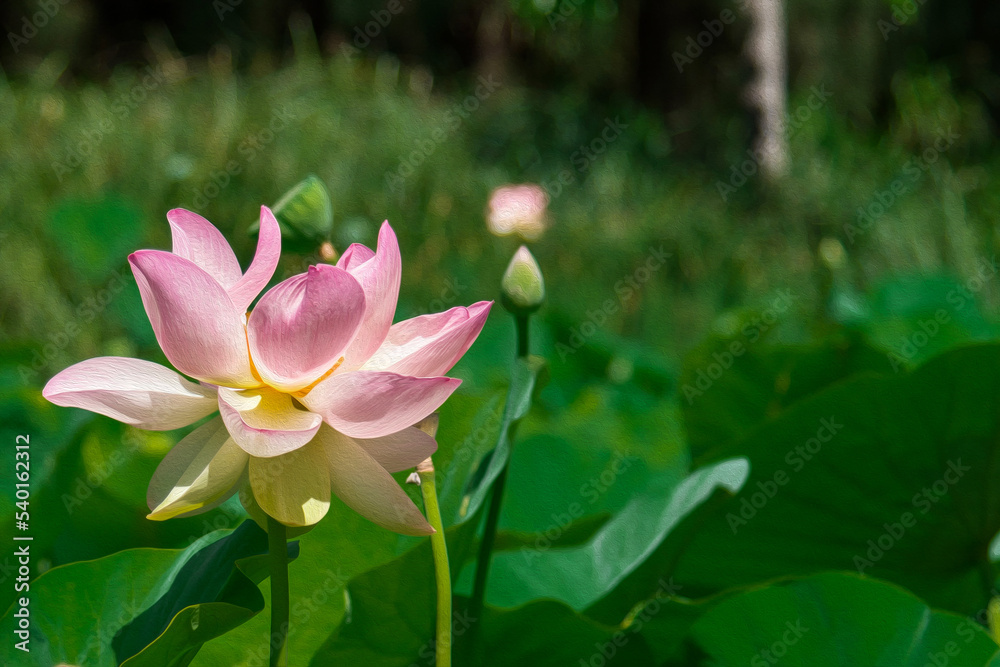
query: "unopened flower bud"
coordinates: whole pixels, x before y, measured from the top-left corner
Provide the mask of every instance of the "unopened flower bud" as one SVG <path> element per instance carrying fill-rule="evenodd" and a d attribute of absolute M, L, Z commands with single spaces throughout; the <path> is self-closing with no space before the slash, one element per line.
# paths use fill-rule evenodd
<path fill-rule="evenodd" d="M 501 236 L 517 234 L 526 240 L 538 240 L 548 226 L 546 211 L 550 198 L 540 186 L 532 184 L 523 185 L 510 185 L 497 188 L 491 195 L 488 206 L 487 217 L 488 228 L 494 235 Z"/>
<path fill-rule="evenodd" d="M 535 311 L 540 307 L 545 297 L 544 281 L 541 270 L 537 262 L 526 246 L 522 245 L 515 254 L 507 268 L 502 279 L 502 303 L 507 310 L 516 314 L 527 314 Z"/>
<path fill-rule="evenodd" d="M 339 255 L 330 241 L 325 241 L 320 245 L 319 254 L 320 258 L 325 262 L 330 263 L 335 263 L 339 256 Z"/>

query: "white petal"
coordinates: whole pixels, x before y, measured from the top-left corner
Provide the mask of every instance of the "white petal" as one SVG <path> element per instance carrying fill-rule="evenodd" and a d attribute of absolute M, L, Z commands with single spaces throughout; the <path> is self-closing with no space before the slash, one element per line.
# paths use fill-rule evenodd
<path fill-rule="evenodd" d="M 270 458 L 251 457 L 249 468 L 249 477 L 255 499 L 264 512 L 287 526 L 305 526 L 317 523 L 328 511 L 330 503 L 330 480 L 322 447 L 315 440 L 286 454 Z"/>
<path fill-rule="evenodd" d="M 56 405 L 86 409 L 136 427 L 148 430 L 169 430 L 187 426 L 216 411 L 216 401 L 213 389 L 189 381 L 174 371 L 155 363 L 138 359 L 119 357 L 97 357 L 78 363 L 60 372 L 47 383 L 42 395 Z"/>
<path fill-rule="evenodd" d="M 419 428 L 409 427 L 398 432 L 377 438 L 366 439 L 352 438 L 355 442 L 363 448 L 377 462 L 390 473 L 410 469 L 433 454 L 437 448 L 437 444 L 434 438 Z M 349 437 L 338 433 L 343 438 Z"/>
<path fill-rule="evenodd" d="M 250 455 L 258 457 L 271 457 L 286 453 L 304 445 L 312 439 L 322 422 L 321 415 L 296 408 L 290 395 L 267 387 L 241 391 L 220 387 L 218 407 L 229 432 L 236 443 Z"/>
<path fill-rule="evenodd" d="M 402 534 L 418 536 L 431 534 L 435 531 L 400 486 L 382 466 L 356 442 L 349 438 L 337 437 L 332 429 L 325 425 L 320 430 L 314 442 L 321 442 L 329 463 L 330 486 L 335 494 L 346 504 L 366 518 L 383 527 Z"/>
<path fill-rule="evenodd" d="M 147 492 L 147 501 L 151 511 L 148 519 L 163 520 L 182 515 L 206 511 L 227 499 L 236 491 L 250 457 L 232 441 L 221 418 L 217 417 L 195 430 L 181 441 L 167 454 L 154 473 Z"/>

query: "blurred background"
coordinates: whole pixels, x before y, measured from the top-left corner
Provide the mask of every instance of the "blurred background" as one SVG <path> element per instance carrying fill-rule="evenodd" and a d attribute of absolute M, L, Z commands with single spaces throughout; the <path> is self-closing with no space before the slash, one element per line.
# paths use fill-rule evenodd
<path fill-rule="evenodd" d="M 919 0 L 661 2 L 657 0 L 404 0 L 324 2 L 13 0 L 0 7 L 0 346 L 0 425 L 5 443 L 28 431 L 35 446 L 38 569 L 140 546 L 181 547 L 213 527 L 233 527 L 241 518 L 238 502 L 198 517 L 159 524 L 145 520 L 145 486 L 157 462 L 182 433 L 148 434 L 43 401 L 39 389 L 55 372 L 88 357 L 111 354 L 163 361 L 125 259 L 137 248 L 170 248 L 166 211 L 179 206 L 200 212 L 224 231 L 245 266 L 253 253 L 256 214 L 312 173 L 330 191 L 333 229 L 289 241 L 276 281 L 318 261 L 324 239 L 339 252 L 355 241 L 374 245 L 379 224 L 388 218 L 401 240 L 404 274 L 397 320 L 497 297 L 503 269 L 521 242 L 527 242 L 545 273 L 549 299 L 533 322 L 533 351 L 550 359 L 552 379 L 522 430 L 523 449 L 515 456 L 502 528 L 529 531 L 551 526 L 550 507 L 562 507 L 621 453 L 638 457 L 624 483 L 601 489 L 588 514 L 621 510 L 636 488 L 676 483 L 692 461 L 680 415 L 697 409 L 718 341 L 741 341 L 754 357 L 776 343 L 830 349 L 801 388 L 789 373 L 768 375 L 773 395 L 755 397 L 762 415 L 780 409 L 783 399 L 858 369 L 893 373 L 955 344 L 997 338 L 1000 165 L 996 128 L 1000 115 L 1000 5 L 981 0 L 953 3 Z M 514 341 L 513 321 L 496 307 L 482 337 L 454 372 L 466 382 L 442 412 L 442 457 L 475 434 L 474 414 L 504 393 Z M 555 466 L 566 476 L 538 489 L 537 473 Z M 935 317 L 939 327 L 933 336 L 914 336 Z M 13 497 L 1 494 L 0 511 L 13 512 Z M 387 560 L 404 541 L 383 544 Z M 512 196 L 505 186 L 537 185 Z"/>

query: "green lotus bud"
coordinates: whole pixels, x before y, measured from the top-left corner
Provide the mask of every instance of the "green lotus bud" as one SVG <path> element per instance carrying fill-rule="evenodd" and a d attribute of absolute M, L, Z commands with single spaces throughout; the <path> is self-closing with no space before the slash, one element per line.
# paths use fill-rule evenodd
<path fill-rule="evenodd" d="M 308 252 L 329 239 L 333 225 L 333 207 L 329 192 L 321 180 L 316 175 L 310 175 L 282 196 L 278 202 L 271 207 L 281 229 L 283 246 L 288 249 Z M 252 236 L 259 234 L 259 221 L 249 226 L 248 233 Z"/>
<path fill-rule="evenodd" d="M 527 314 L 535 311 L 540 307 L 545 297 L 544 281 L 541 270 L 537 262 L 526 246 L 522 245 L 515 254 L 507 268 L 501 282 L 502 292 L 502 303 L 507 310 L 515 314 Z"/>

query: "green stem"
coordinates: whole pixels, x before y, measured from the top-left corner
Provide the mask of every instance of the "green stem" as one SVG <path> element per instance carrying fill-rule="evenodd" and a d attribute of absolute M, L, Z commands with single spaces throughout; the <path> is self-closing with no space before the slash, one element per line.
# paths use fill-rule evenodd
<path fill-rule="evenodd" d="M 489 507 L 482 539 L 479 546 L 472 594 L 469 610 L 469 617 L 473 623 L 467 643 L 468 657 L 472 656 L 478 633 L 479 622 L 484 606 L 488 577 L 501 509 L 510 459 L 508 454 L 508 459 L 493 483 Z M 517 336 L 517 357 L 522 358 L 529 356 L 529 315 L 518 312 L 515 316 Z M 511 454 L 516 423 L 509 427 L 506 438 L 511 442 Z"/>
<path fill-rule="evenodd" d="M 507 473 L 506 465 L 500 472 L 494 482 L 491 494 L 491 498 L 483 536 L 479 546 L 475 576 L 469 616 L 475 623 L 480 617 L 484 606 L 486 589 L 493 548 L 495 541 Z"/>
<path fill-rule="evenodd" d="M 528 347 L 529 339 L 529 333 L 528 326 L 529 316 L 526 314 L 515 314 L 517 330 L 517 357 L 526 357 L 529 353 Z"/>
<path fill-rule="evenodd" d="M 270 655 L 269 667 L 287 667 L 287 637 L 289 629 L 289 584 L 286 527 L 268 515 L 268 537 L 271 591 L 271 610 Z"/>
<path fill-rule="evenodd" d="M 434 562 L 437 588 L 437 606 L 435 654 L 437 667 L 451 667 L 452 638 L 451 634 L 452 598 L 451 578 L 445 533 L 436 491 L 435 472 L 430 458 L 417 467 L 421 483 L 421 487 L 427 519 L 436 532 L 430 538 Z"/>

